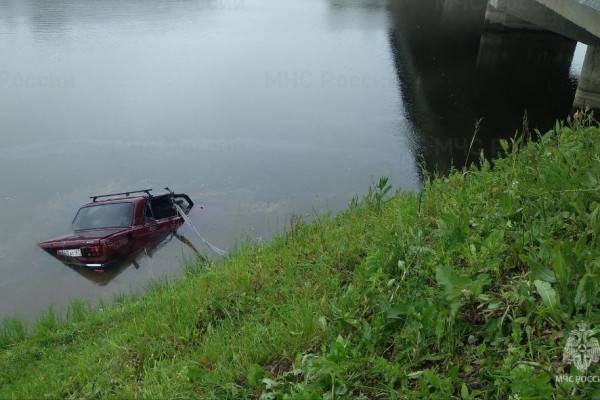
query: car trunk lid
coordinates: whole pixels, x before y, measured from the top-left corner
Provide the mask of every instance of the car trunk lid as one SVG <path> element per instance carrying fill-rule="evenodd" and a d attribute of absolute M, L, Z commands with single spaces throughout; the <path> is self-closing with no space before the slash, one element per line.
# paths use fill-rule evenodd
<path fill-rule="evenodd" d="M 99 240 L 127 230 L 129 228 L 103 228 L 101 229 L 96 229 L 77 231 L 71 234 L 64 235 L 50 239 L 40 243 L 39 246 L 45 249 L 51 249 L 66 248 L 70 246 L 78 246 L 97 243 Z"/>

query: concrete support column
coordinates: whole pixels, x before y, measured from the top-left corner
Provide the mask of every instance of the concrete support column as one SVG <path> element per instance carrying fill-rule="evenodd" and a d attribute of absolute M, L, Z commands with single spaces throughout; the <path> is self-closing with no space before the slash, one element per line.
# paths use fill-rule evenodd
<path fill-rule="evenodd" d="M 594 109 L 600 109 L 600 45 L 589 46 L 587 50 L 578 86 L 575 97 L 574 104 L 574 108 L 584 108 L 588 107 Z"/>

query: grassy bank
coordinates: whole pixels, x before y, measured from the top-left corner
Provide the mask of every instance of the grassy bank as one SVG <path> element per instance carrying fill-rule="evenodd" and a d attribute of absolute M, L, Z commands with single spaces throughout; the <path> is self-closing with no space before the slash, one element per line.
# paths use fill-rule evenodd
<path fill-rule="evenodd" d="M 580 122 L 557 128 L 534 144 L 504 143 L 505 156 L 493 163 L 428 181 L 421 194 L 400 194 L 385 201 L 383 185 L 336 217 L 322 217 L 307 225 L 296 221 L 287 232 L 267 246 L 242 249 L 215 266 L 196 265 L 179 281 L 157 285 L 141 298 L 127 298 L 97 311 L 78 304 L 71 308 L 66 322 L 49 313 L 28 333 L 17 323 L 6 323 L 0 335 L 0 398 L 262 398 L 267 399 L 428 398 L 505 398 L 517 394 L 520 399 L 600 396 L 599 385 L 557 384 L 554 376 L 576 372 L 561 360 L 567 335 L 581 320 L 600 327 L 598 275 L 600 271 L 600 129 Z M 600 374 L 596 364 L 586 374 Z"/>

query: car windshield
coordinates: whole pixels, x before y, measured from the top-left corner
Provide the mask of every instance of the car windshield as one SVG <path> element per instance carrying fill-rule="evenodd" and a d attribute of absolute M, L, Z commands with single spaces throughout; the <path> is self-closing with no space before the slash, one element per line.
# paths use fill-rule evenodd
<path fill-rule="evenodd" d="M 79 230 L 96 229 L 100 228 L 125 227 L 130 226 L 132 221 L 132 203 L 127 202 L 125 203 L 116 203 L 84 207 L 79 210 L 73 222 L 73 230 Z"/>

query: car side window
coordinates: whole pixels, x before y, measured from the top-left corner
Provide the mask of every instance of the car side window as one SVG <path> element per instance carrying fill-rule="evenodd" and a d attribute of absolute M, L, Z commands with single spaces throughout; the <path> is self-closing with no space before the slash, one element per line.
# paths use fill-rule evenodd
<path fill-rule="evenodd" d="M 177 215 L 177 211 L 173 206 L 171 198 L 167 196 L 162 196 L 156 197 L 150 200 L 151 209 L 153 217 L 158 220 L 173 217 Z"/>

